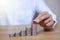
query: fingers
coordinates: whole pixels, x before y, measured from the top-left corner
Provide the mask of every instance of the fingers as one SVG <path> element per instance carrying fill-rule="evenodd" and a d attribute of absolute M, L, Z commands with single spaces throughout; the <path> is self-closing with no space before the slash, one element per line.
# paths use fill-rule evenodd
<path fill-rule="evenodd" d="M 48 22 L 44 28 L 45 31 L 49 31 L 53 29 L 52 26 L 53 28 L 54 21 L 50 21 L 49 24 Z"/>
<path fill-rule="evenodd" d="M 46 24 L 52 20 L 53 20 L 52 17 L 50 17 L 43 22 Z"/>
<path fill-rule="evenodd" d="M 35 20 L 33 20 L 37 23 L 39 23 L 39 22 L 44 20 L 50 17 L 51 15 L 47 13 L 43 13 L 45 14 L 39 14 Z"/>
<path fill-rule="evenodd" d="M 36 19 L 38 19 L 42 16 L 47 14 L 49 12 L 42 12 L 41 15 L 40 13 Z"/>
<path fill-rule="evenodd" d="M 50 17 L 52 15 L 47 14 L 42 16 L 39 18 L 39 21 L 42 21 Z"/>
<path fill-rule="evenodd" d="M 42 12 L 44 13 L 39 14 L 35 19 L 34 21 L 33 19 L 33 23 L 39 23 L 39 18 L 47 13 Z"/>
<path fill-rule="evenodd" d="M 46 24 L 47 27 L 51 27 L 54 23 L 54 21 L 52 19 L 50 22 Z"/>
<path fill-rule="evenodd" d="M 51 30 L 55 22 L 54 21 L 51 15 L 47 12 L 45 13 L 40 14 L 35 18 L 37 19 L 33 20 L 34 23 L 38 23 L 39 24 L 43 27 L 48 30 Z"/>

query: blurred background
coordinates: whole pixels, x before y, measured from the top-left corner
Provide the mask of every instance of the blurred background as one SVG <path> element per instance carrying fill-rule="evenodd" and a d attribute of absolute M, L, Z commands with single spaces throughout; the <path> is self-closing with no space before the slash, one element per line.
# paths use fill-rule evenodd
<path fill-rule="evenodd" d="M 60 5 L 60 0 L 45 0 L 46 3 L 55 14 L 56 14 L 57 18 L 58 24 L 60 24 L 60 7 L 59 9 Z M 1 0 L 0 1 L 0 6 L 1 4 L 0 9 L 0 12 L 1 10 L 0 15 L 0 20 L 2 25 L 4 23 L 5 24 L 7 23 L 2 21 L 7 21 L 6 18 L 7 18 L 5 14 L 2 12 L 4 11 L 1 7 L 3 6 L 3 8 L 6 7 L 2 5 L 1 2 L 2 4 Z"/>
<path fill-rule="evenodd" d="M 52 11 L 56 14 L 57 18 L 58 24 L 60 24 L 60 0 L 45 0 L 45 1 Z"/>

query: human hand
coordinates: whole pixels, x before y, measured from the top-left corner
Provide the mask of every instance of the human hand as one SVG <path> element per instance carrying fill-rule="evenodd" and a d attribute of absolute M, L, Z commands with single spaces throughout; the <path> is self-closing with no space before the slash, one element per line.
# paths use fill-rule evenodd
<path fill-rule="evenodd" d="M 43 12 L 37 16 L 33 21 L 33 23 L 36 23 L 42 26 L 42 28 L 43 26 L 45 30 L 51 30 L 55 22 L 52 17 L 48 12 Z"/>

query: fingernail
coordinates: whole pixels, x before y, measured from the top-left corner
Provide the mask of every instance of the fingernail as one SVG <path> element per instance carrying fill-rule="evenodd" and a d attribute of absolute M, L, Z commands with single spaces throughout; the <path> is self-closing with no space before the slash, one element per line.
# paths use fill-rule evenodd
<path fill-rule="evenodd" d="M 39 23 L 39 21 L 40 20 L 37 19 L 33 20 L 34 22 Z"/>

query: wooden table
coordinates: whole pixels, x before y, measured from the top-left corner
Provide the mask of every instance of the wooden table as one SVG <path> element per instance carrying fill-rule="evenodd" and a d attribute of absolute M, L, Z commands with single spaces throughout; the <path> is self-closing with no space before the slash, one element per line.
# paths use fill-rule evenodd
<path fill-rule="evenodd" d="M 45 32 L 42 30 L 41 29 L 40 33 L 35 36 L 28 36 L 16 37 L 9 37 L 9 36 L 6 31 L 8 31 L 8 28 L 7 30 L 8 27 L 4 27 L 7 29 L 5 29 L 1 27 L 0 28 L 0 40 L 60 40 L 60 25 L 57 25 L 56 29 L 53 31 L 49 32 Z"/>

